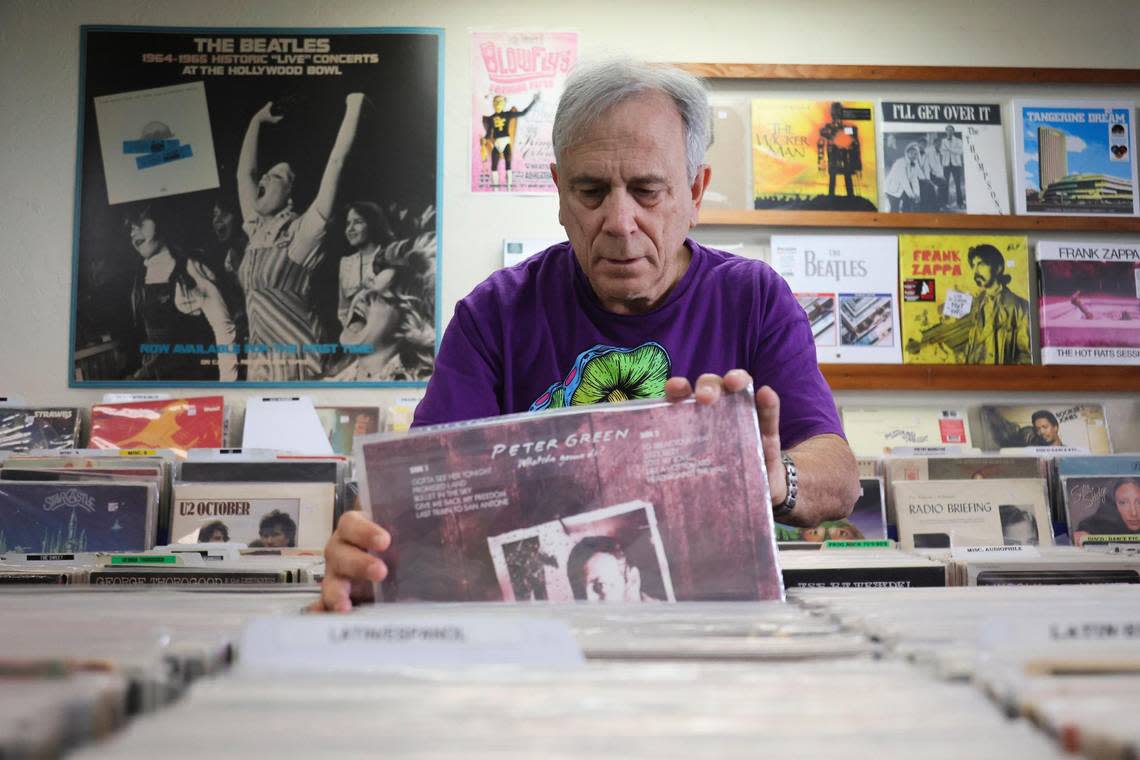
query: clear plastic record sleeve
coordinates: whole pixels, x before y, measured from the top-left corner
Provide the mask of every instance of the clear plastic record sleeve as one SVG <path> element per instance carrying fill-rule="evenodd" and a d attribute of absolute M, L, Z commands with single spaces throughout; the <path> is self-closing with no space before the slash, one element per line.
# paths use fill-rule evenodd
<path fill-rule="evenodd" d="M 406 436 L 380 435 L 364 439 L 358 451 L 364 510 L 392 533 L 392 547 L 383 555 L 391 570 L 377 590 L 377 599 L 458 601 L 687 600 L 754 600 L 782 598 L 769 494 L 752 392 L 743 390 L 709 406 L 651 400 L 510 416 L 416 429 Z"/>
<path fill-rule="evenodd" d="M 0 484 L 0 554 L 35 552 L 139 551 L 154 546 L 158 501 L 157 487 L 153 483 L 37 482 L 5 481 Z"/>
<path fill-rule="evenodd" d="M 81 422 L 80 409 L 68 407 L 7 407 L 0 405 L 0 450 L 24 452 L 35 450 L 55 450 L 75 448 L 79 442 Z"/>

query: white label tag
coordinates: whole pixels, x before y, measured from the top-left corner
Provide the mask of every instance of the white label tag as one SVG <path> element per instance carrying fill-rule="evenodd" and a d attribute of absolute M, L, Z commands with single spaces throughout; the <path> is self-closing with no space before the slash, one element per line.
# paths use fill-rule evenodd
<path fill-rule="evenodd" d="M 973 298 L 970 294 L 951 289 L 947 291 L 942 313 L 944 317 L 962 318 L 969 314 L 972 304 Z"/>
<path fill-rule="evenodd" d="M 449 668 L 476 665 L 535 665 L 547 667 L 578 667 L 584 664 L 583 656 L 568 626 L 561 621 L 544 619 L 462 618 L 435 615 L 391 613 L 387 606 L 382 613 L 258 619 L 245 628 L 241 642 L 239 667 L 246 672 L 352 672 L 393 670 L 409 668 Z"/>
<path fill-rule="evenodd" d="M 20 407 L 25 405 L 24 402 L 23 397 L 14 395 L 9 395 L 7 396 L 0 396 L 0 407 L 7 406 Z M 1140 273 L 1138 273 L 1138 288 L 1140 288 Z"/>
<path fill-rule="evenodd" d="M 954 457 L 963 455 L 964 452 L 962 447 L 957 445 L 952 445 L 941 447 L 891 447 L 890 452 L 891 456 L 908 457 L 922 456 L 927 457 Z"/>
<path fill-rule="evenodd" d="M 951 554 L 952 559 L 959 560 L 980 557 L 1015 556 L 1021 558 L 1037 558 L 1041 556 L 1038 547 L 1029 545 L 1011 545 L 1009 546 L 962 546 L 953 548 Z"/>

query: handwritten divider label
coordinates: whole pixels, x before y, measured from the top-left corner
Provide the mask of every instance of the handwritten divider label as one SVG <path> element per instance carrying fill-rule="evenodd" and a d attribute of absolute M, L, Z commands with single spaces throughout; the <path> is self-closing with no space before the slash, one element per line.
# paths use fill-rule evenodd
<path fill-rule="evenodd" d="M 448 668 L 485 665 L 518 665 L 563 668 L 583 666 L 585 660 L 568 626 L 561 621 L 545 619 L 509 619 L 490 617 L 453 617 L 425 614 L 385 614 L 361 614 L 262 618 L 249 623 L 242 635 L 237 666 L 247 672 L 310 673 L 387 671 L 409 668 Z"/>
<path fill-rule="evenodd" d="M 1115 616 L 1109 611 L 1102 615 L 1091 611 L 1088 616 L 1058 618 L 1045 615 L 1016 620 L 1000 619 L 985 621 L 979 630 L 979 662 L 984 664 L 1013 665 L 1027 675 L 1097 672 L 1108 673 L 1140 673 L 1140 618 L 1126 613 Z"/>

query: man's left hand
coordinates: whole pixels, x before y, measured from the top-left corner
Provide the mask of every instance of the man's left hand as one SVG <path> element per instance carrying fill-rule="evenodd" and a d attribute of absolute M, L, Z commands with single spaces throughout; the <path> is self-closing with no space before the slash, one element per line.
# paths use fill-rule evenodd
<path fill-rule="evenodd" d="M 781 457 L 782 453 L 779 431 L 780 401 L 776 392 L 769 386 L 762 386 L 755 394 L 764 457 L 772 503 L 781 504 L 787 496 L 786 472 Z M 753 380 L 747 371 L 735 368 L 722 377 L 714 374 L 703 374 L 698 378 L 695 391 L 687 379 L 683 377 L 674 377 L 668 380 L 665 387 L 666 398 L 671 401 L 680 401 L 694 395 L 698 403 L 710 404 L 716 402 L 725 393 L 734 393 L 749 387 Z"/>

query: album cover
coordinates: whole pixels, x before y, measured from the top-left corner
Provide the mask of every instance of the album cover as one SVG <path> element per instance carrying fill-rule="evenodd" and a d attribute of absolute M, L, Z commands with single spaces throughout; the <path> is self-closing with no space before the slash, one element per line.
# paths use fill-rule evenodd
<path fill-rule="evenodd" d="M 710 115 L 711 143 L 706 151 L 705 162 L 711 167 L 711 179 L 703 197 L 702 206 L 710 208 L 746 209 L 752 208 L 751 147 L 750 102 L 744 97 L 724 96 L 710 96 Z"/>
<path fill-rule="evenodd" d="M 1058 476 L 1079 475 L 1135 475 L 1140 476 L 1140 455 L 1117 454 L 1113 455 L 1086 456 L 1078 455 L 1065 455 L 1054 459 Z"/>
<path fill-rule="evenodd" d="M 948 456 L 931 457 L 893 457 L 883 460 L 888 482 L 903 480 L 954 480 L 1022 478 L 1044 478 L 1048 475 L 1044 460 L 1030 456 L 970 456 L 966 457 Z"/>
<path fill-rule="evenodd" d="M 89 444 L 91 448 L 110 449 L 169 449 L 183 457 L 190 448 L 220 448 L 224 446 L 224 398 L 220 396 L 201 397 L 109 404 L 97 404 L 92 407 Z"/>
<path fill-rule="evenodd" d="M 755 209 L 788 209 L 854 211 L 875 211 L 877 202 L 875 124 L 873 103 L 865 101 L 757 100 L 752 100 L 752 138 L 753 200 Z"/>
<path fill-rule="evenodd" d="M 392 548 L 384 555 L 391 572 L 378 589 L 385 600 L 667 600 L 778 600 L 782 595 L 754 402 L 750 391 L 743 391 L 710 406 L 653 400 L 507 416 L 368 438 L 361 443 L 357 472 L 361 475 L 364 510 L 392 533 Z"/>
<path fill-rule="evenodd" d="M 1050 477 L 1047 459 L 1028 456 L 997 456 L 993 457 L 977 456 L 911 456 L 893 457 L 883 459 L 888 487 L 895 482 L 910 480 L 970 480 L 1024 478 L 1040 478 L 1045 483 Z M 887 521 L 892 524 L 896 524 L 895 504 L 888 498 Z"/>
<path fill-rule="evenodd" d="M 860 478 L 860 496 L 856 502 L 850 515 L 845 519 L 823 522 L 814 528 L 803 528 L 776 523 L 777 540 L 782 541 L 803 541 L 820 543 L 831 540 L 842 541 L 881 539 L 887 539 L 886 518 L 883 479 L 875 477 L 869 478 Z"/>
<path fill-rule="evenodd" d="M 178 479 L 189 482 L 283 482 L 300 483 L 311 482 L 336 484 L 347 462 L 342 459 L 316 460 L 299 457 L 294 459 L 228 461 L 190 460 L 179 463 Z"/>
<path fill-rule="evenodd" d="M 978 408 L 979 420 L 979 447 L 989 451 L 1011 448 L 1057 447 L 1061 449 L 1073 449 L 1094 454 L 1112 454 L 1112 448 L 1103 404 L 1070 404 L 1053 402 L 1030 405 L 983 405 Z"/>
<path fill-rule="evenodd" d="M 148 549 L 154 545 L 154 523 L 158 497 L 155 485 L 139 483 L 60 483 L 0 481 L 0 553 L 59 553 L 109 551 L 138 551 Z"/>
<path fill-rule="evenodd" d="M 1078 100 L 1032 101 L 1015 99 L 1012 104 L 1012 125 L 1016 159 L 1014 170 L 1016 214 L 1129 216 L 1140 213 L 1135 158 L 1135 102 L 1107 100 Z"/>
<path fill-rule="evenodd" d="M 439 324 L 436 303 L 440 249 L 438 212 L 442 194 L 443 30 L 426 28 L 234 28 L 84 25 L 79 30 L 78 130 L 69 385 L 107 387 L 228 385 L 423 385 L 431 373 Z"/>
<path fill-rule="evenodd" d="M 1074 545 L 1081 546 L 1087 542 L 1140 544 L 1140 474 L 1130 475 L 1062 476 L 1061 481 L 1069 529 Z"/>
<path fill-rule="evenodd" d="M 321 548 L 327 543 L 334 526 L 336 488 L 326 483 L 275 482 L 190 482 L 176 481 L 173 485 L 171 504 L 171 543 L 241 542 L 253 547 L 281 548 L 286 547 Z"/>
<path fill-rule="evenodd" d="M 218 188 L 219 182 L 204 81 L 196 81 L 172 86 L 133 90 L 93 98 L 105 176 L 107 201 L 112 204 Z"/>
<path fill-rule="evenodd" d="M 891 483 L 900 547 L 907 551 L 918 549 L 946 549 L 971 546 L 1052 545 L 1053 540 L 1045 482 L 1039 478 L 1023 479 L 979 480 L 901 481 Z"/>
<path fill-rule="evenodd" d="M 316 407 L 316 413 L 335 453 L 348 456 L 352 454 L 354 440 L 358 436 L 376 433 L 380 428 L 380 413 L 378 407 L 363 407 L 337 406 L 335 407 Z"/>
<path fill-rule="evenodd" d="M 1036 253 L 1039 288 L 1039 315 L 1042 364 L 1121 365 L 1140 365 L 1140 242 L 1123 243 L 1038 241 Z"/>
<path fill-rule="evenodd" d="M 965 408 L 927 406 L 923 407 L 903 407 L 885 406 L 857 407 L 845 406 L 840 409 L 845 434 L 852 449 L 859 456 L 879 456 L 897 448 L 958 447 L 965 449 L 973 447 Z"/>
<path fill-rule="evenodd" d="M 12 407 L 0 406 L 0 451 L 26 452 L 36 450 L 78 449 L 81 423 L 80 409 L 67 407 Z"/>
<path fill-rule="evenodd" d="M 880 209 L 893 212 L 962 213 L 998 215 L 1010 213 L 1001 104 L 885 101 L 881 103 L 880 148 L 883 164 L 879 201 Z"/>
<path fill-rule="evenodd" d="M 899 267 L 904 364 L 1032 364 L 1028 242 L 1025 236 L 977 235 L 900 235 L 899 240 Z"/>
<path fill-rule="evenodd" d="M 898 243 L 896 236 L 796 236 L 773 235 L 771 239 L 771 265 L 788 283 L 798 301 L 808 315 L 816 344 L 818 361 L 822 363 L 901 363 L 901 357 L 897 287 Z"/>

